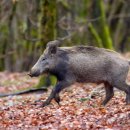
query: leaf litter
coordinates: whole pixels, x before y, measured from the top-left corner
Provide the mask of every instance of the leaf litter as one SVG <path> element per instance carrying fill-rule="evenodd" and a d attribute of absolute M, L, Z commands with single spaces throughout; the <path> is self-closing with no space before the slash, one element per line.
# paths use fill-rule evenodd
<path fill-rule="evenodd" d="M 39 99 L 43 101 L 48 97 L 50 93 L 52 88 L 50 87 L 47 92 L 42 93 L 34 93 L 14 96 L 10 96 L 2 98 L 0 98 L 0 129 L 4 130 L 63 130 L 105 130 L 103 129 L 110 130 L 130 130 L 130 105 L 125 105 L 125 96 L 124 92 L 115 89 L 115 95 L 105 107 L 100 105 L 103 99 L 104 99 L 105 93 L 103 88 L 103 84 L 99 85 L 93 84 L 79 84 L 77 83 L 59 93 L 61 98 L 60 107 L 53 99 L 51 104 L 43 108 L 38 107 L 37 105 L 33 105 L 34 101 Z M 38 83 L 38 78 L 30 78 L 24 73 L 17 73 L 1 72 L 0 75 L 1 82 L 0 83 L 0 93 L 9 93 L 14 91 L 32 87 L 33 86 Z M 92 93 L 95 88 L 99 88 L 93 93 Z"/>

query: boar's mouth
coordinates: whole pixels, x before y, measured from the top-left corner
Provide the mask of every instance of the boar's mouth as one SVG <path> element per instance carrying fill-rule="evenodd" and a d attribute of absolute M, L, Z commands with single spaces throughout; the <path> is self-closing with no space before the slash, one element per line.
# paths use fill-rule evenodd
<path fill-rule="evenodd" d="M 28 75 L 31 77 L 37 77 L 41 74 L 39 72 L 35 72 L 35 73 L 30 72 Z"/>
<path fill-rule="evenodd" d="M 34 71 L 32 70 L 27 74 L 31 77 L 37 77 L 41 75 L 48 75 L 49 74 L 49 70 L 47 69 L 42 72 L 38 71 Z"/>

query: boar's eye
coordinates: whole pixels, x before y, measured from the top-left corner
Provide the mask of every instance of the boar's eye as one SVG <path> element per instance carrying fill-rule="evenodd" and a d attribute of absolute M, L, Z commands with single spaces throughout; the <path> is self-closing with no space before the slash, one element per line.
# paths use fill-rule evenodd
<path fill-rule="evenodd" d="M 46 58 L 42 58 L 42 61 L 46 60 Z"/>

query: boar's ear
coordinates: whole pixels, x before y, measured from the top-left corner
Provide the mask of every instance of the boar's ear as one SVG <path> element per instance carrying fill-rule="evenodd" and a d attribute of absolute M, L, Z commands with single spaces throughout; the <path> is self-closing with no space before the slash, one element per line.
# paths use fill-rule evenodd
<path fill-rule="evenodd" d="M 48 51 L 50 54 L 55 54 L 57 51 L 57 45 L 53 44 L 49 44 L 47 45 Z"/>
<path fill-rule="evenodd" d="M 59 40 L 53 40 L 55 41 L 51 41 L 47 43 L 48 52 L 51 54 L 55 54 L 57 51 L 57 47 L 60 45 L 61 41 Z"/>

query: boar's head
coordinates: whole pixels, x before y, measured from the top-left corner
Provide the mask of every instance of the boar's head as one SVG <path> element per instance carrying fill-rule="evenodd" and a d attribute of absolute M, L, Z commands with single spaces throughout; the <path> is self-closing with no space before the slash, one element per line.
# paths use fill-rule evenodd
<path fill-rule="evenodd" d="M 57 51 L 57 47 L 59 43 L 59 41 L 57 40 L 53 41 L 48 42 L 47 46 L 44 52 L 40 57 L 36 63 L 35 64 L 30 71 L 29 75 L 32 77 L 41 75 L 42 74 L 48 73 L 49 71 L 55 67 L 57 57 L 56 55 Z"/>

